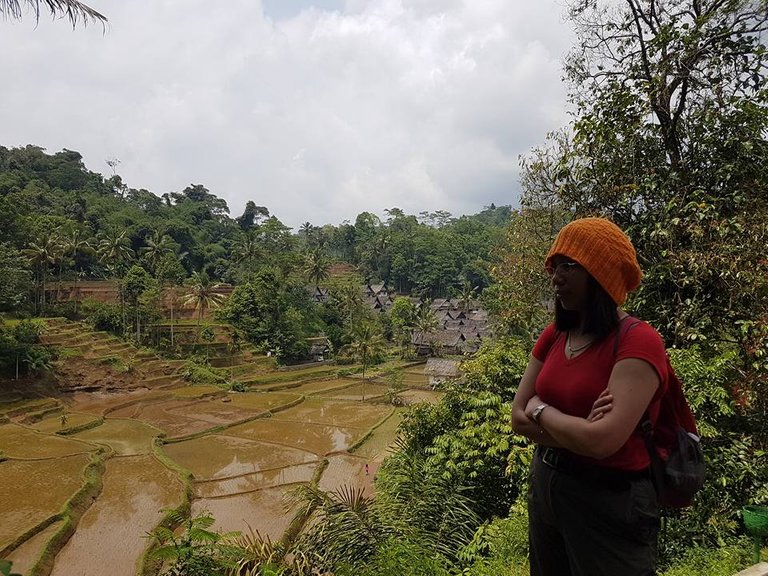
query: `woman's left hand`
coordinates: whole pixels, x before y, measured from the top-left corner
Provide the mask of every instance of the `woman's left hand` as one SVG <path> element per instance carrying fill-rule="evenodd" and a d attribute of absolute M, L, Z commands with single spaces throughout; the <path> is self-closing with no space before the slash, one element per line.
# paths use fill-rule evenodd
<path fill-rule="evenodd" d="M 606 388 L 598 397 L 594 403 L 590 413 L 587 417 L 587 422 L 594 422 L 601 419 L 603 416 L 613 408 L 613 397 L 608 388 Z"/>
<path fill-rule="evenodd" d="M 525 414 L 529 420 L 532 420 L 532 414 L 535 409 L 539 406 L 544 403 L 538 396 L 539 395 L 534 394 L 529 400 L 526 405 Z"/>

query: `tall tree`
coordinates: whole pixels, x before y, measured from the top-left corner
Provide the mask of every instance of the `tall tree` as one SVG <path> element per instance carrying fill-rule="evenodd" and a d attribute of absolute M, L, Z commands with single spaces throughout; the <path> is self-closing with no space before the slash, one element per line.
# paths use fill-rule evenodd
<path fill-rule="evenodd" d="M 46 300 L 45 294 L 46 290 L 46 282 L 49 267 L 55 260 L 54 254 L 57 249 L 55 242 L 50 234 L 46 234 L 36 240 L 29 243 L 28 247 L 22 250 L 22 252 L 32 265 L 35 272 L 37 285 L 36 286 L 35 308 L 39 310 L 40 313 L 44 313 Z"/>
<path fill-rule="evenodd" d="M 249 228 L 238 235 L 232 247 L 232 253 L 234 262 L 240 264 L 245 264 L 246 269 L 246 273 L 245 277 L 247 281 L 251 281 L 255 272 L 255 265 L 261 256 L 262 252 L 257 229 Z"/>
<path fill-rule="evenodd" d="M 78 286 L 78 282 L 82 272 L 82 266 L 79 266 L 78 256 L 94 253 L 92 242 L 85 231 L 80 228 L 75 228 L 69 235 L 64 238 L 64 249 L 65 253 L 72 256 L 75 275 L 73 294 L 74 295 L 75 315 L 77 313 L 80 296 Z"/>
<path fill-rule="evenodd" d="M 153 230 L 145 239 L 146 245 L 138 251 L 147 262 L 153 274 L 156 274 L 158 264 L 166 254 L 173 254 L 178 248 L 178 246 L 169 235 L 159 230 Z"/>
<path fill-rule="evenodd" d="M 349 347 L 351 353 L 362 365 L 362 376 L 363 380 L 362 395 L 362 400 L 365 401 L 365 376 L 366 370 L 372 360 L 377 359 L 383 353 L 384 347 L 384 340 L 380 330 L 373 322 L 364 322 L 355 327 L 352 334 L 352 341 Z"/>
<path fill-rule="evenodd" d="M 96 238 L 96 249 L 99 260 L 104 266 L 109 274 L 113 276 L 119 275 L 122 267 L 133 258 L 134 254 L 131 248 L 131 242 L 127 235 L 127 230 L 123 230 L 119 232 L 109 232 L 103 231 L 98 234 Z"/>
<path fill-rule="evenodd" d="M 197 312 L 197 326 L 199 335 L 201 320 L 207 310 L 217 308 L 224 302 L 225 297 L 220 291 L 221 285 L 217 283 L 213 283 L 205 272 L 200 273 L 194 272 L 188 286 L 189 292 L 181 298 L 184 305 L 191 305 Z"/>
<path fill-rule="evenodd" d="M 321 282 L 329 278 L 330 260 L 321 248 L 315 248 L 305 256 L 304 274 L 308 280 L 318 287 Z"/>
<path fill-rule="evenodd" d="M 23 254 L 8 243 L 0 242 L 0 311 L 18 310 L 25 301 L 30 291 L 31 275 Z"/>

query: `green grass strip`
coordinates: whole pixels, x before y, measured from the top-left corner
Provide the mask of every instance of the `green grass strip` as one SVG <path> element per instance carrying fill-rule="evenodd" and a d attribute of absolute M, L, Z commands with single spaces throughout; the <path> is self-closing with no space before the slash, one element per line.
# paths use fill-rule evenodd
<path fill-rule="evenodd" d="M 102 425 L 104 422 L 104 417 L 103 416 L 96 419 L 81 425 L 69 427 L 62 430 L 56 432 L 57 435 L 66 436 L 76 434 L 83 431 L 95 428 Z"/>
<path fill-rule="evenodd" d="M 30 569 L 27 576 L 49 576 L 53 568 L 56 555 L 61 551 L 74 533 L 80 520 L 102 491 L 106 460 L 115 453 L 111 450 L 102 450 L 91 455 L 91 461 L 84 470 L 85 481 L 81 488 L 68 500 L 59 516 L 63 523 L 46 544 L 37 561 Z"/>
<path fill-rule="evenodd" d="M 354 454 L 354 452 L 358 449 L 372 436 L 375 431 L 391 418 L 393 417 L 397 410 L 393 407 L 391 411 L 383 418 L 378 422 L 371 427 L 361 438 L 350 446 L 347 450 L 350 454 Z"/>
<path fill-rule="evenodd" d="M 171 530 L 176 530 L 183 523 L 183 519 L 189 518 L 191 514 L 191 505 L 194 497 L 193 486 L 194 475 L 191 471 L 181 466 L 170 458 L 165 453 L 163 449 L 164 439 L 160 435 L 152 441 L 152 455 L 164 466 L 178 475 L 183 487 L 182 500 L 178 507 L 168 510 L 156 527 L 165 527 Z M 138 574 L 142 576 L 156 576 L 162 568 L 162 561 L 151 556 L 159 544 L 151 539 L 141 558 Z M 181 523 L 173 519 L 182 519 Z"/>

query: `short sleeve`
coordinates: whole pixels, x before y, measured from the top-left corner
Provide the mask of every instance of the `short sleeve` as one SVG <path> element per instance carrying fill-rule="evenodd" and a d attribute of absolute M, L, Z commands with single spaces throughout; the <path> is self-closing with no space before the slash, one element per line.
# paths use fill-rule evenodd
<path fill-rule="evenodd" d="M 546 327 L 537 340 L 532 351 L 532 356 L 543 363 L 551 347 L 557 338 L 557 332 L 554 323 L 552 323 Z"/>
<path fill-rule="evenodd" d="M 616 361 L 629 358 L 641 359 L 651 365 L 659 377 L 660 385 L 656 395 L 660 396 L 666 388 L 668 380 L 668 367 L 666 351 L 663 340 L 657 331 L 647 323 L 641 321 L 623 330 L 616 356 Z"/>

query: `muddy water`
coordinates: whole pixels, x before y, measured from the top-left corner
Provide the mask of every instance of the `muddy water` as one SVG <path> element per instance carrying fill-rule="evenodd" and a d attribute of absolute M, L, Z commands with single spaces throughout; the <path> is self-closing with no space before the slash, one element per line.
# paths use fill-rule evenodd
<path fill-rule="evenodd" d="M 375 397 L 385 396 L 389 386 L 367 382 L 358 384 L 342 389 L 323 393 L 322 396 L 324 397 L 355 401 L 357 400 L 361 401 Z"/>
<path fill-rule="evenodd" d="M 294 388 L 233 394 L 212 387 L 196 386 L 152 390 L 148 387 L 112 393 L 79 393 L 65 397 L 69 428 L 108 415 L 102 425 L 66 438 L 54 435 L 61 427 L 59 416 L 52 416 L 28 427 L 15 424 L 0 425 L 0 451 L 12 460 L 0 462 L 1 487 L 12 486 L 11 492 L 0 490 L 0 547 L 34 525 L 60 511 L 63 504 L 82 485 L 81 473 L 88 460 L 88 453 L 108 444 L 117 455 L 107 461 L 103 492 L 84 515 L 76 533 L 56 560 L 54 576 L 102 574 L 133 574 L 147 542 L 143 535 L 159 522 L 162 508 L 179 505 L 184 490 L 177 476 L 151 457 L 151 441 L 162 432 L 172 438 L 197 433 L 201 437 L 163 446 L 166 456 L 193 473 L 193 514 L 206 508 L 216 517 L 216 530 L 249 532 L 250 527 L 275 540 L 281 537 L 293 514 L 285 509 L 284 492 L 311 480 L 328 460 L 319 487 L 330 491 L 345 485 L 361 486 L 371 494 L 376 471 L 394 437 L 400 413 L 382 402 L 369 402 L 372 397 L 384 394 L 388 386 L 346 378 L 307 382 Z M 32 563 L 49 536 L 40 535 L 13 552 L 19 563 Z M 410 391 L 403 393 L 407 401 L 432 400 L 434 392 Z M 375 426 L 379 427 L 353 455 L 346 452 Z"/>
<path fill-rule="evenodd" d="M 402 408 L 397 410 L 385 421 L 373 431 L 363 444 L 354 451 L 354 454 L 370 462 L 380 462 L 387 456 L 397 434 L 397 428 L 402 419 L 402 414 L 404 410 Z"/>
<path fill-rule="evenodd" d="M 31 567 L 36 563 L 39 558 L 41 553 L 49 540 L 53 535 L 61 526 L 62 522 L 56 522 L 45 529 L 20 546 L 9 555 L 7 559 L 13 563 L 13 573 L 26 574 Z"/>
<path fill-rule="evenodd" d="M 52 576 L 135 576 L 137 569 L 137 563 L 148 542 L 144 535 L 157 525 L 163 514 L 162 509 L 180 505 L 182 487 L 176 476 L 149 455 L 112 458 L 107 462 L 102 494 L 83 516 L 74 535 L 56 558 Z"/>
<path fill-rule="evenodd" d="M 9 460 L 0 463 L 0 477 L 3 481 L 0 490 L 0 549 L 6 546 L 18 536 L 59 512 L 67 501 L 79 490 L 83 482 L 82 472 L 90 460 L 85 454 L 74 456 L 34 461 L 19 461 Z"/>
<path fill-rule="evenodd" d="M 62 426 L 61 419 L 61 415 L 55 414 L 29 426 L 40 432 L 49 434 L 53 434 L 65 428 L 71 428 L 94 423 L 100 418 L 93 414 L 68 412 L 67 413 L 66 423 Z"/>
<path fill-rule="evenodd" d="M 291 511 L 286 508 L 287 504 L 284 495 L 286 487 L 281 487 L 253 492 L 230 497 L 209 499 L 201 498 L 194 501 L 192 509 L 193 514 L 206 510 L 213 514 L 216 521 L 213 528 L 223 532 L 232 531 L 239 531 L 247 535 L 250 529 L 257 531 L 263 536 L 267 536 L 273 541 L 278 540 L 286 530 L 292 517 Z"/>
<path fill-rule="evenodd" d="M 196 479 L 203 480 L 232 477 L 291 465 L 318 461 L 313 453 L 283 446 L 232 436 L 225 433 L 207 436 L 197 439 L 165 445 L 163 450 L 173 460 L 192 472 Z"/>
<path fill-rule="evenodd" d="M 276 414 L 273 419 L 277 420 L 308 424 L 324 424 L 335 426 L 362 428 L 368 429 L 384 418 L 392 412 L 392 407 L 384 405 L 374 405 L 350 402 L 336 402 L 311 397 L 301 404 Z"/>
<path fill-rule="evenodd" d="M 226 434 L 254 440 L 273 441 L 278 446 L 294 447 L 320 455 L 347 449 L 364 435 L 365 430 L 312 424 L 304 424 L 300 427 L 293 421 L 281 421 L 274 418 L 259 420 L 228 429 Z"/>
<path fill-rule="evenodd" d="M 126 419 L 107 419 L 101 426 L 78 433 L 72 437 L 95 443 L 109 445 L 117 455 L 128 455 L 145 454 L 150 451 L 152 439 L 161 432 L 157 429 L 142 422 Z"/>
<path fill-rule="evenodd" d="M 234 495 L 293 484 L 310 482 L 321 461 L 317 460 L 313 463 L 298 465 L 287 466 L 220 480 L 196 482 L 194 487 L 196 496 L 204 498 L 210 498 Z"/>
<path fill-rule="evenodd" d="M 373 491 L 373 478 L 380 464 L 375 461 L 369 461 L 360 456 L 347 454 L 337 454 L 328 457 L 328 466 L 324 472 L 319 483 L 319 488 L 325 491 L 333 491 L 345 485 L 362 487 L 367 495 L 371 495 Z M 368 463 L 368 475 L 364 472 Z"/>
<path fill-rule="evenodd" d="M 51 435 L 41 434 L 32 429 L 14 423 L 10 424 L 0 425 L 0 451 L 7 457 L 17 459 L 33 459 L 62 457 L 89 452 L 95 450 L 96 446 L 81 441 Z"/>

